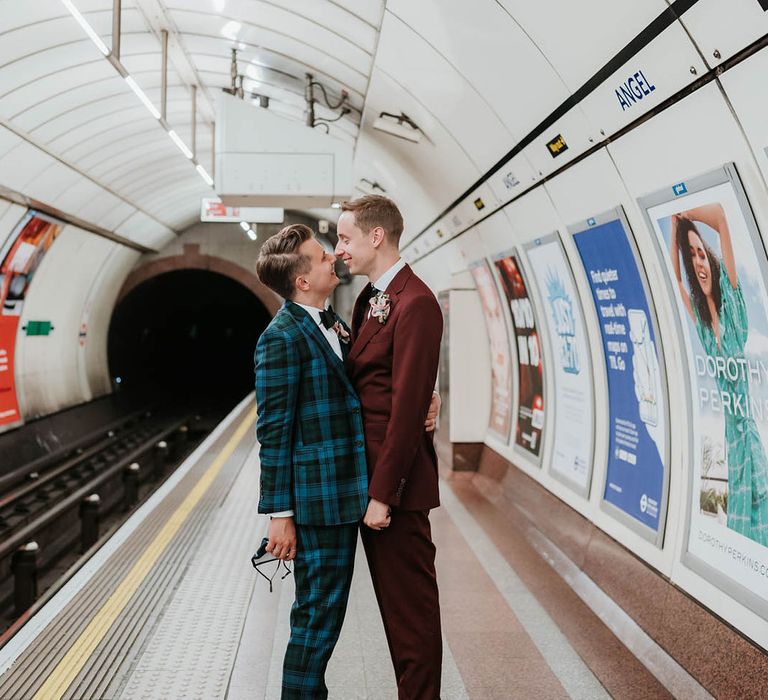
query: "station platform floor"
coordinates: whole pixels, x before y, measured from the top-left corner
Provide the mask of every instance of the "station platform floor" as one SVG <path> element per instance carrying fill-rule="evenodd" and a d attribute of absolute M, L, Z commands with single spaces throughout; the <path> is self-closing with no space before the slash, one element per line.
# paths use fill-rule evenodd
<path fill-rule="evenodd" d="M 279 698 L 282 659 L 289 632 L 288 615 L 293 596 L 293 576 L 276 581 L 274 593 L 252 568 L 250 557 L 267 530 L 267 518 L 257 514 L 259 478 L 253 397 L 245 399 L 143 506 L 123 526 L 0 651 L 0 698 L 230 699 Z M 444 636 L 443 699 L 497 699 L 708 698 L 713 697 L 645 633 L 540 532 L 520 532 L 511 515 L 485 498 L 469 477 L 454 476 L 441 482 L 442 507 L 432 512 Z M 359 547 L 352 593 L 342 634 L 326 675 L 331 698 L 385 700 L 397 698 L 395 681 L 365 559 Z"/>

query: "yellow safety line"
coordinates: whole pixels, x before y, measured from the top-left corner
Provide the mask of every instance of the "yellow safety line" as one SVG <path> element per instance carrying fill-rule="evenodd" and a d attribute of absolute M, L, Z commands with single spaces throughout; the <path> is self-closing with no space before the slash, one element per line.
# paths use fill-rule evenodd
<path fill-rule="evenodd" d="M 118 587 L 94 617 L 34 696 L 34 700 L 58 700 L 67 690 L 143 581 L 193 509 L 205 493 L 225 463 L 252 425 L 256 417 L 256 408 L 253 407 L 220 453 L 134 565 Z"/>

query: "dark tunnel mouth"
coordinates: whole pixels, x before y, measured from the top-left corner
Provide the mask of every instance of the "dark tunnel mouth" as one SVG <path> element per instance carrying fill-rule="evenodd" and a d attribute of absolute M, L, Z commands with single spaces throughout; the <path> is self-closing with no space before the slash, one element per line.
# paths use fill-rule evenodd
<path fill-rule="evenodd" d="M 183 269 L 162 273 L 141 283 L 117 303 L 111 319 L 108 336 L 108 360 L 113 387 L 117 391 L 175 402 L 233 403 L 251 391 L 254 385 L 253 356 L 258 338 L 271 319 L 269 311 L 252 291 L 234 279 L 211 270 Z"/>

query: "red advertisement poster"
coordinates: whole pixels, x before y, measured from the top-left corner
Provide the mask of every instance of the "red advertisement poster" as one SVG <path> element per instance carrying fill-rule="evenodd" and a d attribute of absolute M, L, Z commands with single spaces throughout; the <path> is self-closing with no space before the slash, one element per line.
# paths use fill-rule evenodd
<path fill-rule="evenodd" d="M 515 437 L 515 443 L 535 457 L 540 457 L 544 417 L 543 363 L 536 320 L 533 308 L 518 259 L 515 255 L 506 255 L 495 260 L 495 265 L 498 270 L 505 296 L 510 308 L 518 353 L 519 401 L 517 427 Z"/>
<path fill-rule="evenodd" d="M 19 317 L 12 317 L 0 316 L 0 425 L 16 423 L 20 418 L 16 397 L 13 366 L 13 354 Z"/>
<path fill-rule="evenodd" d="M 17 332 L 24 301 L 32 279 L 44 256 L 62 229 L 62 225 L 54 220 L 45 218 L 30 210 L 20 222 L 15 232 L 11 234 L 4 248 L 0 253 L 0 341 L 0 428 L 14 424 L 21 420 L 17 401 L 14 374 L 14 355 Z"/>

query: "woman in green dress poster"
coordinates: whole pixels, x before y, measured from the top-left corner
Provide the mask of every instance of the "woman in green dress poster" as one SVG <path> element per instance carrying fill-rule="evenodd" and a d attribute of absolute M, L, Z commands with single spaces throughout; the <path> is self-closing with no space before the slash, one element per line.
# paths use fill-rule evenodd
<path fill-rule="evenodd" d="M 728 470 L 727 527 L 768 547 L 768 462 L 762 440 L 750 408 L 748 374 L 745 368 L 745 350 L 749 329 L 747 310 L 738 276 L 730 232 L 722 204 L 707 204 L 675 214 L 672 218 L 670 253 L 681 297 L 695 327 L 704 350 L 715 362 L 716 367 L 740 367 L 741 371 L 716 371 L 715 380 L 721 396 L 742 397 L 741 403 L 722 404 L 725 427 L 726 459 Z M 719 235 L 722 257 L 718 258 L 699 232 L 696 222 L 706 225 Z M 685 270 L 687 286 L 683 283 L 680 266 L 681 259 Z M 736 361 L 725 365 L 731 357 Z M 722 358 L 718 366 L 716 358 Z"/>

